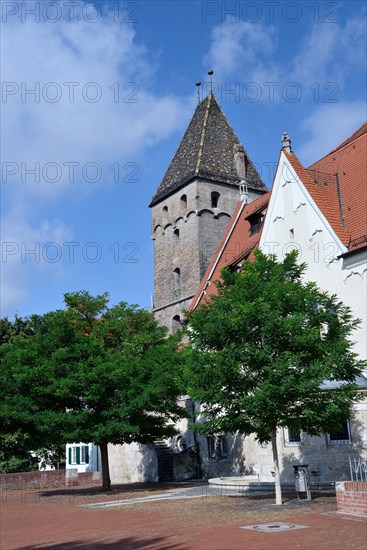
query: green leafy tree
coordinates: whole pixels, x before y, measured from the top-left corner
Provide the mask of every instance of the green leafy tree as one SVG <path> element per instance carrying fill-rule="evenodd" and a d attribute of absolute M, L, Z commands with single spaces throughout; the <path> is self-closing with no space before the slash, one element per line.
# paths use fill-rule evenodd
<path fill-rule="evenodd" d="M 111 486 L 108 461 L 108 443 L 119 444 L 135 442 L 148 443 L 159 437 L 170 436 L 176 433 L 174 423 L 186 413 L 176 402 L 180 391 L 177 373 L 182 360 L 178 347 L 179 335 L 167 337 L 167 329 L 159 326 L 151 312 L 122 303 L 109 308 L 107 294 L 94 297 L 85 291 L 65 295 L 66 309 L 30 317 L 32 336 L 17 338 L 1 347 L 1 382 L 5 389 L 4 398 L 0 407 L 0 422 L 11 432 L 19 429 L 33 435 L 36 446 L 46 448 L 61 442 L 93 442 L 100 446 L 102 462 L 102 488 L 107 491 Z"/>
<path fill-rule="evenodd" d="M 277 505 L 282 503 L 276 435 L 278 426 L 290 426 L 313 435 L 333 430 L 350 415 L 351 405 L 358 395 L 355 380 L 364 365 L 356 357 L 349 339 L 358 322 L 352 318 L 350 310 L 333 296 L 319 290 L 314 283 L 301 280 L 306 264 L 297 265 L 297 254 L 292 252 L 286 256 L 283 262 L 277 262 L 275 256 L 267 256 L 258 250 L 253 262 L 246 261 L 240 272 L 222 271 L 222 281 L 217 283 L 217 293 L 203 306 L 188 315 L 191 346 L 187 350 L 189 357 L 187 372 L 188 393 L 202 404 L 206 421 L 201 426 L 202 432 L 213 433 L 221 431 L 255 435 L 259 442 L 272 442 Z M 335 381 L 339 387 L 335 390 L 323 390 L 324 381 Z"/>
<path fill-rule="evenodd" d="M 38 463 L 37 457 L 30 452 L 31 436 L 25 430 L 20 430 L 16 427 L 9 430 L 9 427 L 12 423 L 12 407 L 5 411 L 4 396 L 4 392 L 5 386 L 1 385 L 2 398 L 0 406 L 4 413 L 4 421 L 1 425 L 0 430 L 0 473 L 12 473 L 22 471 L 29 471 L 37 469 Z M 20 337 L 24 338 L 30 336 L 31 330 L 28 322 L 16 315 L 13 322 L 6 317 L 0 319 L 0 347 L 11 342 Z"/>
<path fill-rule="evenodd" d="M 38 458 L 30 453 L 31 438 L 27 435 L 19 431 L 14 433 L 0 433 L 0 474 L 31 471 L 38 469 Z"/>
<path fill-rule="evenodd" d="M 28 321 L 16 315 L 13 321 L 9 321 L 8 317 L 0 318 L 0 346 L 6 343 L 11 342 L 14 338 L 19 336 L 26 337 L 31 335 L 31 329 Z"/>

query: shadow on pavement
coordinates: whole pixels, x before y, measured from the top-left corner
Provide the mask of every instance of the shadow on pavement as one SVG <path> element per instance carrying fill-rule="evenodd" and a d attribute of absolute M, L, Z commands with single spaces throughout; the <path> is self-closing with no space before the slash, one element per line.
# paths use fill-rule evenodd
<path fill-rule="evenodd" d="M 131 550 L 147 549 L 178 550 L 185 550 L 189 547 L 178 544 L 173 544 L 165 541 L 166 537 L 157 537 L 149 539 L 140 539 L 132 537 L 127 537 L 115 542 L 91 541 L 70 541 L 63 543 L 23 546 L 18 550 L 93 550 L 116 550 L 125 548 Z"/>

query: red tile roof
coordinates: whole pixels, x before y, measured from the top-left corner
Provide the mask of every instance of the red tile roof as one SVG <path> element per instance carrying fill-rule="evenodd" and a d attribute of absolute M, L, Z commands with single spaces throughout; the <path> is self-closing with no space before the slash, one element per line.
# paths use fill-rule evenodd
<path fill-rule="evenodd" d="M 343 225 L 339 205 L 336 176 L 330 177 L 330 174 L 322 174 L 317 171 L 304 168 L 299 160 L 294 153 L 290 153 L 283 151 L 286 157 L 307 190 L 316 203 L 318 207 L 327 219 L 335 232 L 344 245 L 348 247 L 350 240 L 350 236 Z"/>
<path fill-rule="evenodd" d="M 304 185 L 342 243 L 352 251 L 367 245 L 367 123 L 362 126 L 340 145 L 330 153 L 306 169 L 302 165 L 294 153 L 283 152 Z M 270 191 L 247 205 L 240 200 L 195 295 L 189 307 L 189 312 L 193 310 L 201 303 L 205 302 L 206 297 L 216 293 L 215 281 L 220 279 L 220 270 L 230 265 L 236 265 L 245 258 L 253 259 L 253 251 L 258 245 L 261 235 L 261 231 L 255 235 L 250 236 L 250 224 L 247 218 L 257 212 L 266 209 L 270 199 Z"/>
<path fill-rule="evenodd" d="M 367 122 L 365 122 L 361 127 L 356 130 L 356 131 L 333 150 L 332 153 L 334 152 L 355 140 L 362 135 L 367 132 Z"/>
<path fill-rule="evenodd" d="M 258 244 L 261 236 L 261 229 L 256 235 L 250 235 L 250 223 L 248 219 L 250 216 L 266 208 L 270 198 L 270 191 L 250 203 L 246 205 L 242 200 L 238 203 L 231 219 L 213 256 L 204 276 L 192 301 L 189 307 L 189 311 L 194 310 L 201 302 L 205 301 L 206 297 L 216 293 L 216 287 L 214 281 L 221 279 L 220 270 L 227 266 L 235 264 L 247 257 Z"/>
<path fill-rule="evenodd" d="M 330 153 L 309 167 L 308 171 L 312 170 L 321 174 L 338 175 L 341 203 L 346 232 L 350 238 L 348 245 L 350 251 L 362 246 L 366 246 L 367 240 L 367 123 L 365 123 L 340 145 Z M 329 205 L 329 210 L 332 210 L 332 217 L 337 218 L 337 208 L 334 200 L 334 206 Z M 329 218 L 330 213 L 323 210 L 324 214 Z"/>

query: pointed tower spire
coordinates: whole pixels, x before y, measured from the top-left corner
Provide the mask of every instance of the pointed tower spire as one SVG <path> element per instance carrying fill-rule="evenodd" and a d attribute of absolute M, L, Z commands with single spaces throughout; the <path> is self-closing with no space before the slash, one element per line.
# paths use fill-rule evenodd
<path fill-rule="evenodd" d="M 150 204 L 151 207 L 176 191 L 197 177 L 212 181 L 238 186 L 244 175 L 239 169 L 239 163 L 234 151 L 243 152 L 243 170 L 246 170 L 246 179 L 249 189 L 261 191 L 266 191 L 265 185 L 219 105 L 213 93 L 210 93 L 206 98 L 200 101 L 178 148 Z"/>

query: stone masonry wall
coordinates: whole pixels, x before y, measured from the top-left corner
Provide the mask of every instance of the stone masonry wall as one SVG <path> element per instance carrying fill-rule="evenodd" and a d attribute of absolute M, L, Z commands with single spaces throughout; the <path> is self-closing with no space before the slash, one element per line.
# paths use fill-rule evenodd
<path fill-rule="evenodd" d="M 154 310 L 160 323 L 167 325 L 172 330 L 172 318 L 176 315 L 182 316 L 182 310 L 188 306 L 192 297 L 196 291 L 240 197 L 238 186 L 232 186 L 204 180 L 195 180 L 171 196 L 170 196 L 152 208 L 152 237 L 154 241 Z M 219 193 L 218 207 L 212 207 L 212 192 Z M 259 195 L 254 192 L 249 192 L 249 202 Z M 167 307 L 167 311 L 162 311 L 161 307 Z"/>
<path fill-rule="evenodd" d="M 195 180 L 179 191 L 152 208 L 152 225 L 154 244 L 154 308 L 158 308 L 190 295 L 194 295 L 215 248 L 218 243 L 239 199 L 239 188 L 200 180 Z M 220 194 L 217 208 L 211 208 L 211 194 L 214 190 Z M 175 284 L 174 269 L 180 269 L 180 284 Z M 186 202 L 180 199 L 186 195 Z"/>

